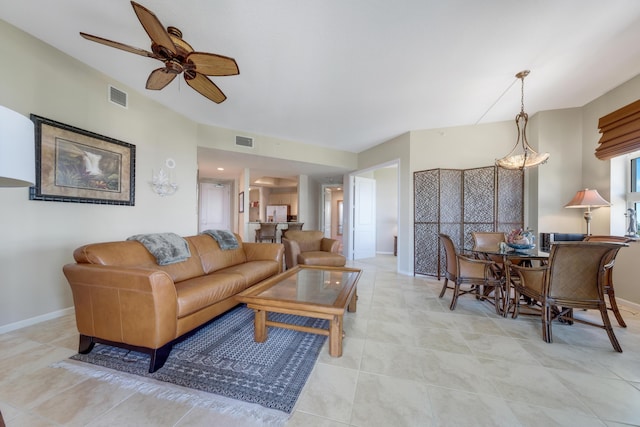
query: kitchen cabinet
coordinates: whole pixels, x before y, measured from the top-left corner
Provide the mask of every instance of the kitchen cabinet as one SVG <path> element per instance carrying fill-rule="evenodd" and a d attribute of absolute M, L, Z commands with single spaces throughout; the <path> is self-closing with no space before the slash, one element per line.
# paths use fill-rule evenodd
<path fill-rule="evenodd" d="M 268 201 L 269 205 L 290 205 L 290 215 L 298 215 L 298 197 L 297 192 L 273 192 L 273 191 L 269 194 Z"/>
<path fill-rule="evenodd" d="M 291 194 L 289 193 L 271 193 L 269 196 L 269 205 L 290 205 L 291 198 Z"/>

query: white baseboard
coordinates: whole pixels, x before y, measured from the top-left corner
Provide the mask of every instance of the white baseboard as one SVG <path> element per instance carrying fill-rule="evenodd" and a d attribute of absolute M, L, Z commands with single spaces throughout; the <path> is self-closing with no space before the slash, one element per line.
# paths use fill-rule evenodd
<path fill-rule="evenodd" d="M 65 316 L 66 315 L 74 313 L 74 307 L 70 307 L 65 309 L 45 314 L 31 318 L 12 323 L 5 325 L 0 326 L 0 334 L 9 332 L 49 320 Z"/>
<path fill-rule="evenodd" d="M 621 305 L 627 306 L 634 309 L 635 310 L 639 313 L 640 313 L 640 304 L 616 297 L 617 302 Z"/>

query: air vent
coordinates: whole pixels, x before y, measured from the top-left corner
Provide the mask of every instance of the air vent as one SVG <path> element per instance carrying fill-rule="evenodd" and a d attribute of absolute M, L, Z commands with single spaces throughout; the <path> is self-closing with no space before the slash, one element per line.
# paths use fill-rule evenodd
<path fill-rule="evenodd" d="M 254 147 L 254 143 L 253 138 L 240 136 L 236 136 L 236 145 L 241 146 L 252 148 Z"/>
<path fill-rule="evenodd" d="M 127 100 L 128 96 L 127 93 L 120 90 L 110 85 L 109 86 L 109 101 L 122 107 L 127 108 Z"/>

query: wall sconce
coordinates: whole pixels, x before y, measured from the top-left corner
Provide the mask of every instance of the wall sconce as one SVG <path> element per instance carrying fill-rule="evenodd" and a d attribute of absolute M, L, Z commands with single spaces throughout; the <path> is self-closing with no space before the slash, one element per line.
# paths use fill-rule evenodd
<path fill-rule="evenodd" d="M 34 124 L 30 119 L 5 107 L 0 106 L 0 187 L 26 187 L 34 185 L 35 181 L 35 151 Z"/>
<path fill-rule="evenodd" d="M 152 170 L 152 180 L 150 184 L 154 192 L 162 197 L 174 194 L 178 190 L 178 185 L 172 179 L 172 175 L 171 171 L 175 168 L 176 164 L 174 160 L 170 158 L 165 160 L 165 165 L 169 170 L 168 174 L 163 167 L 159 171 L 156 175 Z"/>

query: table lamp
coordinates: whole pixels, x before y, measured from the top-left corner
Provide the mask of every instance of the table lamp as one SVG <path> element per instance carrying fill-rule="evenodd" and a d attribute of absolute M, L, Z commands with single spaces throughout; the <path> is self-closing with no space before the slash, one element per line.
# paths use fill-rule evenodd
<path fill-rule="evenodd" d="M 591 215 L 591 208 L 610 206 L 610 203 L 600 196 L 597 190 L 587 188 L 583 190 L 579 190 L 570 202 L 565 205 L 565 208 L 584 208 L 588 209 L 584 213 L 584 217 L 587 227 L 587 235 L 591 235 L 590 229 Z"/>

